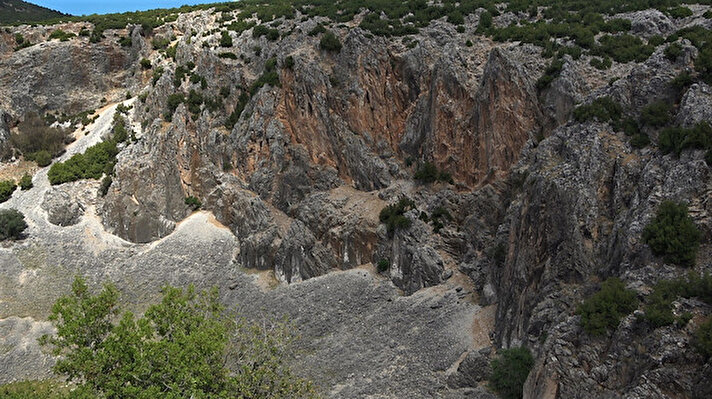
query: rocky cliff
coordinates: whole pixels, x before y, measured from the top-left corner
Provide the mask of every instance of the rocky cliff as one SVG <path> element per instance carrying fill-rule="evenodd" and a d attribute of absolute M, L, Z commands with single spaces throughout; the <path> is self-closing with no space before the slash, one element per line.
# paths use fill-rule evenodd
<path fill-rule="evenodd" d="M 105 197 L 94 194 L 99 182 L 88 180 L 50 187 L 45 168 L 36 173 L 34 189 L 17 194 L 0 208 L 19 208 L 29 219 L 29 238 L 0 249 L 0 328 L 10 333 L 0 343 L 0 382 L 45 376 L 52 359 L 21 339 L 45 332 L 48 305 L 67 287 L 73 273 L 117 282 L 131 305 L 141 310 L 161 283 L 217 285 L 230 304 L 241 304 L 248 316 L 287 315 L 296 322 L 305 354 L 296 360 L 328 397 L 493 397 L 484 387 L 497 349 L 527 346 L 537 361 L 524 387 L 525 398 L 624 397 L 707 397 L 711 363 L 691 350 L 693 329 L 709 316 L 709 304 L 691 299 L 677 304 L 696 315 L 687 328 L 647 328 L 631 314 L 608 336 L 596 339 L 583 331 L 575 308 L 608 277 L 619 277 L 643 299 L 657 281 L 683 275 L 688 271 L 656 258 L 640 236 L 662 200 L 686 201 L 703 238 L 694 271 L 709 271 L 709 168 L 702 149 L 666 154 L 657 147 L 661 129 L 640 127 L 651 143 L 641 148 L 613 121 L 571 117 L 575 107 L 606 97 L 621 105 L 625 118 L 638 120 L 648 106 L 662 100 L 672 104 L 671 124 L 688 128 L 712 119 L 712 88 L 701 80 L 681 88 L 670 83 L 681 73 L 693 71 L 698 50 L 685 38 L 680 55 L 671 60 L 660 43 L 644 61 L 616 62 L 608 69 L 594 68 L 591 55 L 566 56 L 549 85 L 539 80 L 552 69 L 540 46 L 514 41 L 496 41 L 477 32 L 481 10 L 458 27 L 442 18 L 405 39 L 373 35 L 353 21 L 337 25 L 322 17 L 282 18 L 275 23 L 278 39 L 256 33 L 255 28 L 226 30 L 234 15 L 212 9 L 187 12 L 152 30 L 131 23 L 126 29 L 107 29 L 98 44 L 79 34 L 88 23 L 15 27 L 0 34 L 0 146 L 27 111 L 72 115 L 91 109 L 98 119 L 79 128 L 62 161 L 107 137 L 117 102 L 133 107 L 126 117 L 135 137 L 121 145 Z M 710 27 L 699 5 L 688 19 L 672 19 L 657 11 L 643 11 L 616 15 L 631 21 L 630 32 L 646 39 L 695 25 Z M 408 227 L 392 229 L 378 219 L 381 210 L 407 197 L 414 205 L 402 213 Z M 323 23 L 338 37 L 340 49 L 325 48 L 314 33 Z M 17 31 L 37 45 L 14 51 L 13 36 Z M 56 28 L 79 35 L 68 41 L 46 40 Z M 433 181 L 412 178 L 425 164 L 437 170 Z M 204 210 L 194 213 L 185 198 L 198 198 Z M 494 23 L 505 26 L 514 13 L 502 13 Z M 7 162 L 2 169 L 11 173 L 18 164 Z"/>

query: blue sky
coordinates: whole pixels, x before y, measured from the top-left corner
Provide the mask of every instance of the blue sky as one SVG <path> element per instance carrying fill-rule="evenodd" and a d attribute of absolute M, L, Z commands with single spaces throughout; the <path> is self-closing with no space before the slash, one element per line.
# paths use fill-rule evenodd
<path fill-rule="evenodd" d="M 123 0 L 119 1 L 93 0 L 28 0 L 29 2 L 63 12 L 75 15 L 86 15 L 96 13 L 101 14 L 106 13 L 130 11 L 177 7 L 187 4 L 192 5 L 196 4 L 218 2 L 224 0 L 153 0 L 149 1 L 143 0 Z"/>

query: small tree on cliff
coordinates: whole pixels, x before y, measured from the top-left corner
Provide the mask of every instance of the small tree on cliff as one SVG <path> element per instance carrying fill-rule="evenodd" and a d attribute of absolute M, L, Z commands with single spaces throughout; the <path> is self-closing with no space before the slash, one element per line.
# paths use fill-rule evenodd
<path fill-rule="evenodd" d="M 283 325 L 270 329 L 244 321 L 236 321 L 225 313 L 217 298 L 217 290 L 198 292 L 191 286 L 187 290 L 165 286 L 161 303 L 151 306 L 141 318 L 127 311 L 119 319 L 118 290 L 108 283 L 99 294 L 92 296 L 86 283 L 78 277 L 72 285 L 72 293 L 57 300 L 49 317 L 57 329 L 56 336 L 44 336 L 40 343 L 51 345 L 55 355 L 61 356 L 54 367 L 54 371 L 76 383 L 75 397 L 128 398 L 302 398 L 315 396 L 311 383 L 294 376 L 284 362 L 286 350 Z M 235 364 L 233 371 L 227 368 L 226 363 Z"/>

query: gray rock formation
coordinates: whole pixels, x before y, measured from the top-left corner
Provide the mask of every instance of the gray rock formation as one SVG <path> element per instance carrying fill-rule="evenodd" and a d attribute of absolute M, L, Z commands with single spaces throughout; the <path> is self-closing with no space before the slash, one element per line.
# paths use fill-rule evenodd
<path fill-rule="evenodd" d="M 62 226 L 70 226 L 78 223 L 85 210 L 85 206 L 67 189 L 69 187 L 65 186 L 48 190 L 45 194 L 41 206 L 47 213 L 49 222 L 55 225 Z"/>

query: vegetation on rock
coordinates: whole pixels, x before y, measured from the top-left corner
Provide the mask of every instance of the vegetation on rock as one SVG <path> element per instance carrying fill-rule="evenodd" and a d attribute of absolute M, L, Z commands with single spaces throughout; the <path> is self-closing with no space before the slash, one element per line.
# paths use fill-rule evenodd
<path fill-rule="evenodd" d="M 603 282 L 599 291 L 579 305 L 577 312 L 581 317 L 581 322 L 584 329 L 587 333 L 596 336 L 603 336 L 610 330 L 616 328 L 620 322 L 621 318 L 629 314 L 637 308 L 637 297 L 634 291 L 626 289 L 624 284 L 620 279 L 612 277 Z"/>
<path fill-rule="evenodd" d="M 523 386 L 530 372 L 534 365 L 534 360 L 530 350 L 524 347 L 500 350 L 497 358 L 493 359 L 491 363 L 492 373 L 489 380 L 490 385 L 493 390 L 498 393 L 501 398 L 506 399 L 521 399 L 523 395 Z"/>
<path fill-rule="evenodd" d="M 694 265 L 695 260 L 701 237 L 700 232 L 689 215 L 687 205 L 683 203 L 678 203 L 671 201 L 664 201 L 660 205 L 655 217 L 644 229 L 642 235 L 643 241 L 650 246 L 653 253 L 657 256 L 663 256 L 666 262 L 688 267 Z"/>
<path fill-rule="evenodd" d="M 411 224 L 411 220 L 404 215 L 407 211 L 416 209 L 415 203 L 411 199 L 403 197 L 397 203 L 389 205 L 384 208 L 380 211 L 379 218 L 380 222 L 386 225 L 389 235 L 392 235 L 396 230 L 408 228 Z"/>

